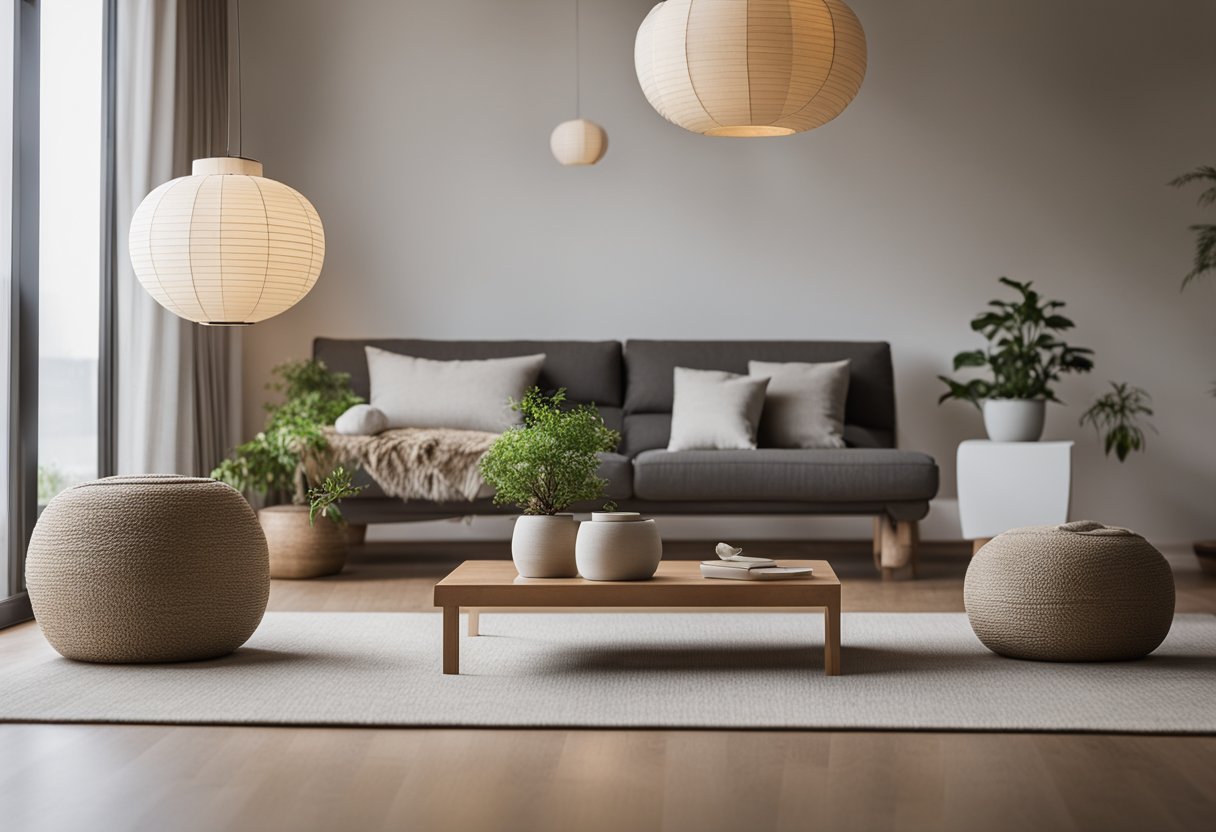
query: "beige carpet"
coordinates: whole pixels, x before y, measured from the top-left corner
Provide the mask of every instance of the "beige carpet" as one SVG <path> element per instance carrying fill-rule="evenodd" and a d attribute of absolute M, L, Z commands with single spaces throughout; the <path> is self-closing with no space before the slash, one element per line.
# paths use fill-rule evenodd
<path fill-rule="evenodd" d="M 822 674 L 821 617 L 784 614 L 483 614 L 481 638 L 462 638 L 462 676 L 440 674 L 440 617 L 430 613 L 270 613 L 247 646 L 225 660 L 148 667 L 89 665 L 63 660 L 47 646 L 44 657 L 0 669 L 0 720 L 109 722 L 332 725 L 670 727 L 1216 733 L 1216 615 L 1179 615 L 1165 644 L 1151 658 L 1130 664 L 1052 664 L 1021 662 L 996 657 L 978 643 L 962 614 L 846 614 L 842 623 L 844 676 L 829 679 Z"/>

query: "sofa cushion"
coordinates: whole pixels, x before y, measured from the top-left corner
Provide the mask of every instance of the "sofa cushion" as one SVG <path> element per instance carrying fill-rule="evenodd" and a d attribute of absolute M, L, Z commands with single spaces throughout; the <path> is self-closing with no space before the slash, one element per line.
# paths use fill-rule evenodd
<path fill-rule="evenodd" d="M 773 341 L 672 341 L 631 340 L 625 343 L 624 355 L 627 387 L 625 396 L 626 434 L 630 432 L 629 414 L 671 413 L 673 400 L 673 371 L 676 366 L 747 374 L 749 361 L 822 363 L 849 360 L 850 377 L 845 408 L 845 440 L 849 445 L 891 447 L 895 444 L 895 395 L 890 346 L 884 342 Z M 627 435 L 627 445 L 633 453 L 646 443 Z"/>
<path fill-rule="evenodd" d="M 774 448 L 844 448 L 844 411 L 849 379 L 849 363 L 848 359 L 837 362 L 814 363 L 800 362 L 749 362 L 749 375 L 769 377 L 758 435 L 760 446 Z"/>
<path fill-rule="evenodd" d="M 381 433 L 388 428 L 387 416 L 380 410 L 368 404 L 356 404 L 349 408 L 338 417 L 334 426 L 336 433 L 344 435 L 371 436 Z"/>
<path fill-rule="evenodd" d="M 757 430 L 769 380 L 718 371 L 695 370 L 677 367 L 675 371 L 675 392 L 668 450 L 717 449 L 755 449 Z"/>
<path fill-rule="evenodd" d="M 608 481 L 604 494 L 604 499 L 618 501 L 631 499 L 633 495 L 632 483 L 633 479 L 633 468 L 631 460 L 627 457 L 616 453 L 600 453 L 600 465 L 596 474 Z"/>
<path fill-rule="evenodd" d="M 636 413 L 623 416 L 623 423 L 621 452 L 633 456 L 650 449 L 665 449 L 669 442 L 672 418 L 670 413 Z M 846 424 L 844 431 L 844 441 L 849 448 L 890 448 L 893 440 L 893 432 L 880 429 L 872 429 Z M 617 429 L 615 424 L 609 419 L 609 415 L 619 416 L 619 411 L 608 412 L 602 407 L 601 412 L 609 426 Z"/>
<path fill-rule="evenodd" d="M 313 355 L 326 363 L 330 369 L 350 373 L 353 391 L 365 398 L 369 397 L 370 387 L 365 348 L 369 346 L 395 353 L 437 360 L 473 360 L 544 354 L 545 360 L 536 384 L 544 391 L 565 387 L 571 403 L 594 403 L 601 407 L 620 407 L 623 403 L 622 346 L 618 341 L 472 341 L 386 338 L 362 339 L 321 338 L 313 341 Z"/>
<path fill-rule="evenodd" d="M 922 453 L 889 449 L 759 449 L 747 451 L 681 451 L 647 450 L 634 459 L 634 495 L 640 499 L 660 501 L 778 501 L 787 500 L 817 502 L 902 501 L 925 501 L 937 495 L 938 469 L 932 457 Z"/>

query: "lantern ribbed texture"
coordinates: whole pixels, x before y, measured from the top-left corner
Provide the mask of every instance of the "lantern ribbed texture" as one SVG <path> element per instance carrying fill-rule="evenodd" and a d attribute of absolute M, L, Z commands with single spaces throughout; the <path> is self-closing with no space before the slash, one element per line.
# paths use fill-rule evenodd
<path fill-rule="evenodd" d="M 156 188 L 144 199 L 132 218 L 129 239 L 130 254 L 136 277 L 157 302 L 180 317 L 205 324 L 250 324 L 270 318 L 290 308 L 307 294 L 319 277 L 325 253 L 324 231 L 317 212 L 305 197 L 282 183 L 262 177 L 262 164 L 248 159 L 222 157 L 195 160 L 192 176 L 175 179 Z"/>
<path fill-rule="evenodd" d="M 599 124 L 583 119 L 576 119 L 561 123 L 551 132 L 550 143 L 551 151 L 556 160 L 563 165 L 593 165 L 603 157 L 607 149 L 607 134 Z"/>
<path fill-rule="evenodd" d="M 853 11 L 840 0 L 666 0 L 656 5 L 641 24 L 635 43 L 635 67 L 642 90 L 655 111 L 673 123 L 694 132 L 718 136 L 750 137 L 786 135 L 819 127 L 839 115 L 858 93 L 866 70 L 865 34 Z"/>

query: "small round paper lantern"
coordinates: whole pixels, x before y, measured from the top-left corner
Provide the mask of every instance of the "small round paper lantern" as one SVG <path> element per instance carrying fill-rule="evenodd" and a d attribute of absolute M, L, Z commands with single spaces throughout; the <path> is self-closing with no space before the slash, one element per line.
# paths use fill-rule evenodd
<path fill-rule="evenodd" d="M 594 165 L 606 154 L 608 140 L 606 133 L 602 127 L 593 122 L 580 118 L 561 123 L 552 132 L 550 138 L 551 151 L 556 160 L 563 165 Z"/>
<path fill-rule="evenodd" d="M 657 4 L 642 22 L 635 41 L 635 66 L 640 85 L 649 103 L 662 117 L 687 130 L 712 136 L 755 137 L 787 135 L 819 127 L 839 115 L 857 94 L 866 70 L 865 35 L 855 14 L 840 0 L 666 0 Z"/>
<path fill-rule="evenodd" d="M 239 325 L 257 323 L 286 311 L 306 295 L 319 278 L 325 251 L 324 231 L 318 214 L 309 201 L 292 188 L 262 176 L 262 163 L 242 158 L 222 157 L 194 160 L 191 176 L 170 180 L 147 195 L 131 219 L 129 249 L 134 271 L 141 284 L 158 303 L 180 317 L 207 325 Z"/>

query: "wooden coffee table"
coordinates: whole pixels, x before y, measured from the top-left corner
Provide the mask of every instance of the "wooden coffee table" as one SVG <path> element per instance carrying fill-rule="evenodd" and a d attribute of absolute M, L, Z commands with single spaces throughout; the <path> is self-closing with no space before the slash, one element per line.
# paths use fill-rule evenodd
<path fill-rule="evenodd" d="M 500 612 L 566 611 L 699 612 L 786 612 L 822 608 L 825 622 L 825 675 L 834 676 L 841 673 L 840 647 L 841 584 L 826 561 L 779 561 L 784 565 L 810 566 L 814 570 L 812 578 L 774 581 L 739 581 L 702 578 L 697 561 L 662 561 L 655 576 L 649 581 L 615 582 L 593 582 L 581 578 L 559 579 L 530 579 L 519 577 L 511 561 L 465 561 L 434 587 L 434 604 L 443 609 L 443 673 L 459 674 L 459 617 L 462 606 L 469 611 L 469 636 L 478 636 L 480 611 L 490 609 Z"/>

